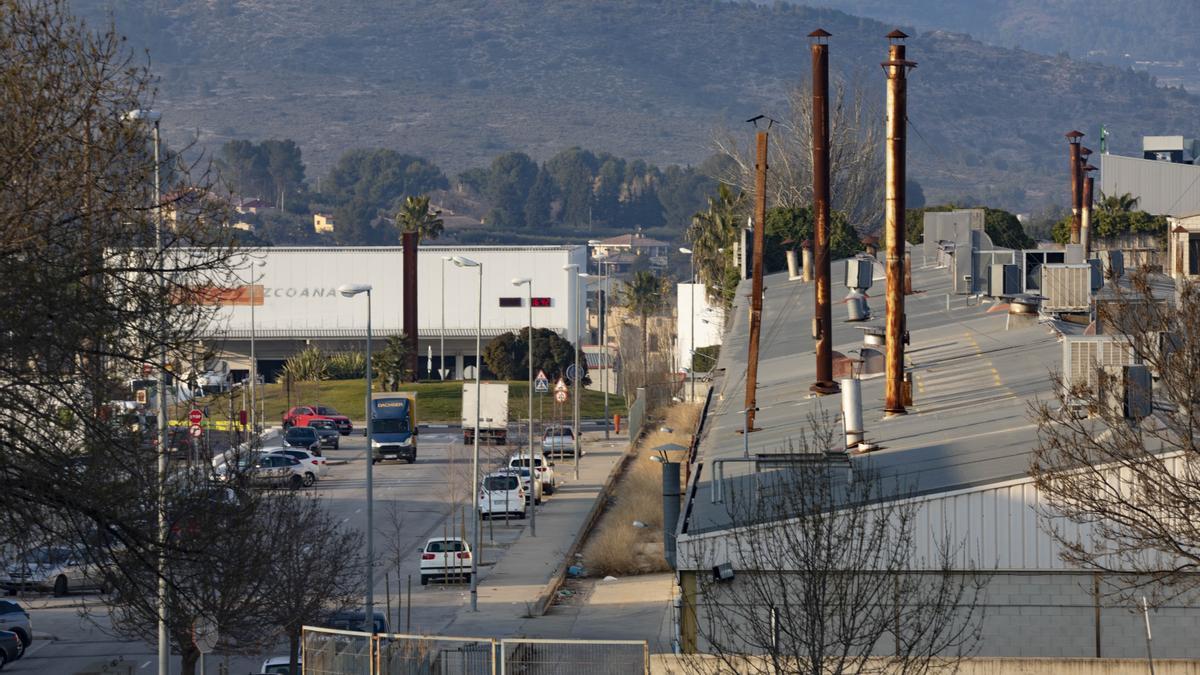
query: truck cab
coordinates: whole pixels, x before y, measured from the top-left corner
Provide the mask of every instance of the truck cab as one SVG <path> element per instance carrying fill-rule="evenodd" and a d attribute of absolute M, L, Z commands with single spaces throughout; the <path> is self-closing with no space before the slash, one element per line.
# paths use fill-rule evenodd
<path fill-rule="evenodd" d="M 415 462 L 417 451 L 417 430 L 414 410 L 416 393 L 378 393 L 372 394 L 370 423 L 372 438 L 371 442 L 372 462 L 377 463 L 386 459 L 403 460 L 410 464 Z"/>

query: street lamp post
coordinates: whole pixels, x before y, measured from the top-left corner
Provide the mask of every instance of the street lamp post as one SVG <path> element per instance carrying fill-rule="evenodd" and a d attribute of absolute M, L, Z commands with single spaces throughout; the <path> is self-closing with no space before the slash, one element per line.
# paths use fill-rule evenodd
<path fill-rule="evenodd" d="M 372 344 L 371 315 L 371 294 L 372 286 L 367 284 L 345 284 L 336 289 L 343 297 L 352 297 L 366 292 L 367 302 L 366 386 L 365 401 L 367 449 L 366 474 L 366 493 L 367 527 L 366 542 L 367 548 L 366 559 L 366 591 L 364 607 L 364 625 L 369 625 L 374 634 L 374 538 L 373 515 L 373 467 L 374 463 L 373 426 L 371 416 L 372 371 L 371 366 Z"/>
<path fill-rule="evenodd" d="M 533 438 L 534 434 L 533 413 L 533 390 L 534 386 L 533 365 L 534 344 L 532 302 L 532 278 L 516 278 L 511 281 L 514 286 L 526 285 L 528 294 L 527 299 L 529 307 L 529 317 L 527 347 L 527 354 L 529 381 L 529 421 L 528 444 L 529 455 L 528 468 L 530 475 L 530 509 L 531 513 L 530 526 L 531 537 L 536 537 L 536 499 L 537 489 L 533 483 L 537 478 L 534 470 L 533 455 Z"/>
<path fill-rule="evenodd" d="M 257 299 L 257 292 L 256 283 L 261 277 L 255 278 L 254 267 L 264 267 L 266 262 L 261 260 L 256 262 L 249 261 L 250 275 L 249 287 L 250 293 L 250 390 L 250 402 L 249 409 L 251 434 L 257 434 L 258 426 L 262 421 L 262 415 L 256 416 L 257 383 L 256 336 L 255 307 Z"/>
<path fill-rule="evenodd" d="M 166 394 L 166 376 L 167 354 L 165 341 L 159 352 L 158 377 L 158 428 L 157 485 L 158 537 L 160 547 L 165 547 L 167 531 L 165 507 L 165 480 L 167 471 L 168 419 L 168 408 Z M 154 178 L 153 185 L 155 224 L 155 244 L 158 257 L 158 268 L 160 283 L 166 285 L 165 256 L 163 248 L 163 224 L 161 202 L 161 146 L 160 129 L 161 111 L 146 109 L 135 109 L 124 114 L 123 119 L 130 121 L 147 121 L 152 123 Z M 170 650 L 166 619 L 166 603 L 167 587 L 165 577 L 165 558 L 160 548 L 158 559 L 157 611 L 158 667 L 159 675 L 168 675 Z M 165 334 L 166 328 L 165 310 L 161 318 L 160 331 Z"/>
<path fill-rule="evenodd" d="M 696 399 L 694 366 L 695 350 L 695 304 L 694 300 L 696 279 L 695 280 L 694 254 L 691 249 L 680 247 L 679 252 L 689 256 L 690 270 L 690 286 L 689 290 L 690 306 L 690 313 L 689 352 L 690 398 L 693 403 Z"/>
<path fill-rule="evenodd" d="M 479 481 L 479 446 L 481 411 L 481 359 L 482 301 L 482 263 L 460 256 L 450 258 L 457 267 L 476 267 L 479 277 L 476 343 L 475 386 L 475 423 L 473 439 L 472 486 L 470 493 L 473 500 Z M 482 541 L 479 509 L 477 504 L 473 511 L 473 523 L 476 545 L 471 557 L 470 597 L 471 611 L 477 611 L 477 587 L 478 569 L 477 562 L 482 550 Z"/>
<path fill-rule="evenodd" d="M 611 265 L 600 260 L 604 275 L 604 290 L 602 310 L 603 310 L 601 326 L 602 330 L 601 343 L 604 360 L 604 418 L 605 440 L 610 439 L 610 426 L 609 391 L 611 387 L 611 369 L 610 354 L 607 342 L 608 312 L 611 299 L 610 275 Z"/>
<path fill-rule="evenodd" d="M 446 377 L 445 358 L 445 263 L 453 259 L 448 256 L 442 256 L 441 275 L 441 317 L 440 340 L 439 365 L 439 379 L 444 381 Z"/>
<path fill-rule="evenodd" d="M 574 390 L 573 415 L 574 449 L 573 455 L 574 479 L 578 481 L 579 464 L 581 443 L 580 438 L 581 431 L 579 417 L 580 412 L 579 387 L 579 382 L 582 377 L 579 366 L 580 337 L 581 331 L 579 324 L 579 295 L 578 290 L 579 264 L 568 264 L 562 268 L 570 275 L 572 282 L 572 306 L 574 310 L 572 319 L 576 335 L 576 343 L 574 347 L 574 368 L 575 375 L 572 384 Z"/>

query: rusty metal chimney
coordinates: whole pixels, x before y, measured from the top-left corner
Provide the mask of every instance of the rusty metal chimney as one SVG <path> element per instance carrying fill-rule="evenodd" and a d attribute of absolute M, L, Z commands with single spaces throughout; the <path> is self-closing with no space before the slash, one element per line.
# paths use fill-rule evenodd
<path fill-rule="evenodd" d="M 412 380 L 416 382 L 419 362 L 418 341 L 418 303 L 417 282 L 418 232 L 402 232 L 402 294 L 403 302 L 402 325 L 409 347 L 408 364 Z"/>
<path fill-rule="evenodd" d="M 801 244 L 801 259 L 802 281 L 807 282 L 813 281 L 813 269 L 814 265 L 813 256 L 813 246 L 811 240 L 805 239 Z"/>
<path fill-rule="evenodd" d="M 1085 135 L 1075 129 L 1065 134 L 1069 144 L 1069 165 L 1071 181 L 1071 198 L 1072 218 L 1070 230 L 1070 244 L 1076 244 L 1080 243 L 1081 215 L 1081 207 L 1082 195 L 1081 186 L 1080 139 Z"/>
<path fill-rule="evenodd" d="M 829 216 L 830 212 L 828 90 L 828 48 L 827 39 L 831 34 L 819 28 L 809 34 L 812 63 L 812 154 L 813 172 L 814 251 L 816 274 L 814 312 L 814 337 L 816 349 L 816 380 L 809 389 L 822 396 L 840 391 L 838 384 L 833 380 L 832 352 L 833 353 Z"/>
<path fill-rule="evenodd" d="M 898 29 L 886 35 L 889 40 L 888 61 L 881 63 L 888 78 L 886 100 L 886 172 L 884 222 L 886 252 L 885 399 L 884 413 L 888 416 L 906 414 L 904 403 L 904 356 L 905 308 L 903 286 L 905 239 L 906 125 L 906 73 L 917 64 L 907 60 L 903 42 L 908 36 Z"/>
<path fill-rule="evenodd" d="M 1091 258 L 1091 222 L 1093 199 L 1093 186 L 1094 180 L 1090 173 L 1098 168 L 1087 162 L 1081 170 L 1085 177 L 1083 181 L 1081 207 L 1081 243 L 1084 249 L 1084 260 Z"/>
<path fill-rule="evenodd" d="M 757 150 L 756 169 L 753 245 L 753 258 L 749 348 L 746 377 L 746 394 L 745 399 L 746 409 L 745 431 L 755 431 L 756 393 L 763 300 L 763 255 L 766 212 L 766 187 L 768 136 L 766 131 L 759 131 L 756 135 L 756 146 Z"/>

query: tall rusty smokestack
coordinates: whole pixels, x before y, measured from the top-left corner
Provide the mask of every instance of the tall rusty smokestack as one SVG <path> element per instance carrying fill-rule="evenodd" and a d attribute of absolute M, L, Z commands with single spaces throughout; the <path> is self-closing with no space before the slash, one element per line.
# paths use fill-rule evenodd
<path fill-rule="evenodd" d="M 416 381 L 419 363 L 417 318 L 418 314 L 417 272 L 418 232 L 403 232 L 401 237 L 402 245 L 403 284 L 402 289 L 403 308 L 402 325 L 409 347 L 408 364 L 412 381 Z"/>
<path fill-rule="evenodd" d="M 755 431 L 756 393 L 763 300 L 763 255 L 766 212 L 766 186 L 768 143 L 767 131 L 759 131 L 756 135 L 756 171 L 753 244 L 753 255 L 750 327 L 745 397 L 746 413 L 745 430 Z"/>
<path fill-rule="evenodd" d="M 821 395 L 836 393 L 840 390 L 832 375 L 832 340 L 831 275 L 829 232 L 830 197 L 829 172 L 828 71 L 828 46 L 826 39 L 832 35 L 819 27 L 808 35 L 813 41 L 810 46 L 812 62 L 812 128 L 813 198 L 816 282 L 814 286 L 814 337 L 816 349 L 816 381 L 810 386 L 810 390 Z"/>
<path fill-rule="evenodd" d="M 1083 166 L 1081 170 L 1085 177 L 1083 181 L 1082 194 L 1081 223 L 1081 242 L 1084 248 L 1084 260 L 1091 258 L 1091 242 L 1092 244 L 1091 222 L 1093 199 L 1093 186 L 1094 180 L 1090 173 L 1098 168 L 1088 163 Z"/>
<path fill-rule="evenodd" d="M 1085 135 L 1075 129 L 1065 134 L 1069 144 L 1069 164 L 1071 184 L 1071 198 L 1072 218 L 1070 230 L 1070 244 L 1078 244 L 1080 240 L 1082 191 L 1081 186 L 1080 139 Z"/>
<path fill-rule="evenodd" d="M 903 288 L 905 237 L 906 125 L 906 78 L 908 70 L 915 67 L 916 63 L 906 60 L 904 41 L 908 36 L 897 29 L 886 35 L 889 40 L 888 61 L 881 64 L 885 70 L 888 80 L 886 100 L 886 173 L 884 223 L 886 254 L 885 394 L 885 416 L 906 414 L 904 403 L 904 353 L 905 309 Z"/>

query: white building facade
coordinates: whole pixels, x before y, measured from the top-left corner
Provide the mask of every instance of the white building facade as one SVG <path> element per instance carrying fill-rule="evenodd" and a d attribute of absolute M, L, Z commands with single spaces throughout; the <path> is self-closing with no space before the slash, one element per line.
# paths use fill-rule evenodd
<path fill-rule="evenodd" d="M 371 328 L 378 349 L 387 337 L 403 333 L 403 255 L 401 247 L 279 248 L 260 249 L 247 256 L 241 280 L 230 280 L 204 340 L 236 371 L 248 371 L 251 335 L 260 371 L 269 379 L 287 357 L 312 344 L 328 352 L 365 349 L 367 329 L 367 298 L 345 298 L 335 290 L 343 284 L 371 284 Z M 475 364 L 476 325 L 482 323 L 482 347 L 498 335 L 527 327 L 531 314 L 534 327 L 550 329 L 575 344 L 585 323 L 584 287 L 568 264 L 585 270 L 587 250 L 581 246 L 473 247 L 421 246 L 418 253 L 417 310 L 420 377 L 434 377 L 443 364 L 453 378 L 462 378 L 464 369 Z M 457 255 L 482 264 L 482 301 L 480 305 L 480 267 L 457 267 L 452 258 Z M 515 278 L 531 278 L 531 287 L 512 285 Z"/>

